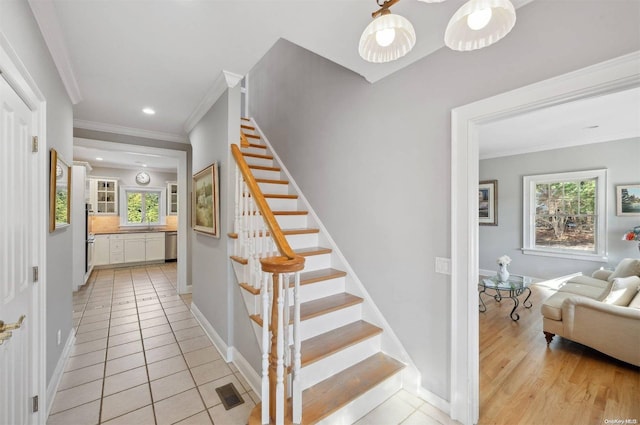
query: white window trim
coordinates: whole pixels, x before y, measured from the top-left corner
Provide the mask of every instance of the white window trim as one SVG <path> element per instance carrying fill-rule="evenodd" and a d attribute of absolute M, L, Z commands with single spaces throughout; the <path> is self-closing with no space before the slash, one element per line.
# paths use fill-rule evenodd
<path fill-rule="evenodd" d="M 607 201 L 606 184 L 607 170 L 603 169 L 528 176 L 523 176 L 523 245 L 522 250 L 523 254 L 599 262 L 607 262 L 607 210 L 606 205 Z M 596 178 L 596 218 L 595 253 L 582 253 L 568 249 L 539 248 L 535 246 L 535 208 L 535 185 L 541 183 L 549 183 L 561 181 L 582 180 Z"/>
<path fill-rule="evenodd" d="M 122 212 L 120 215 L 120 227 L 157 227 L 166 225 L 166 188 L 160 187 L 144 187 L 144 188 L 133 186 L 122 186 L 119 188 L 120 198 L 120 207 Z M 127 223 L 127 192 L 148 192 L 159 193 L 160 197 L 159 202 L 159 223 L 148 226 L 144 223 Z"/>

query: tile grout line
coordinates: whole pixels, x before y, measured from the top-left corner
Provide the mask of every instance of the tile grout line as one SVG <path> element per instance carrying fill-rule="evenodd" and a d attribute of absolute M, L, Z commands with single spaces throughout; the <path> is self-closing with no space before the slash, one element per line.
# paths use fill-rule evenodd
<path fill-rule="evenodd" d="M 113 302 L 113 298 L 115 282 L 115 271 L 112 275 L 111 286 L 111 301 L 109 307 L 109 326 L 107 332 L 107 336 L 105 354 L 105 358 L 103 372 L 102 387 L 101 392 L 99 413 L 98 420 L 98 424 L 102 424 L 103 405 L 105 384 L 106 378 L 106 371 L 108 359 L 109 347 L 109 340 L 111 333 L 111 326 Z"/>

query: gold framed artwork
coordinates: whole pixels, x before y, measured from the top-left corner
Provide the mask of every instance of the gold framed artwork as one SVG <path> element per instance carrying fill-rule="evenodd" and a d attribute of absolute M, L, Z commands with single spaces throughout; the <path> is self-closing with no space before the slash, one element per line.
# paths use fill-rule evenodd
<path fill-rule="evenodd" d="M 71 168 L 56 151 L 55 149 L 51 149 L 50 154 L 50 192 L 49 231 L 53 232 L 58 229 L 68 226 L 71 221 L 70 215 L 71 207 Z"/>
<path fill-rule="evenodd" d="M 480 225 L 498 225 L 497 216 L 497 180 L 479 181 L 479 204 L 478 217 Z"/>
<path fill-rule="evenodd" d="M 192 213 L 192 228 L 197 232 L 218 238 L 220 237 L 219 213 L 219 193 L 218 170 L 217 163 L 214 163 L 193 176 Z"/>

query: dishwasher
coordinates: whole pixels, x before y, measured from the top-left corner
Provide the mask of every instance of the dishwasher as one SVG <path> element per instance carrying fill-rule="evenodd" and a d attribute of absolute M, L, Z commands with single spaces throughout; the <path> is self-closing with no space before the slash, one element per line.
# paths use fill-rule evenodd
<path fill-rule="evenodd" d="M 165 261 L 177 261 L 177 232 L 165 232 Z"/>

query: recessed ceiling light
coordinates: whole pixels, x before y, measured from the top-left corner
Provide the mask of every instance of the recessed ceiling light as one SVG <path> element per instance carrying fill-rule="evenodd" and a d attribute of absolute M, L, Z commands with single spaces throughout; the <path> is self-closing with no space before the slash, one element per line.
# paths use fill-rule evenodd
<path fill-rule="evenodd" d="M 143 162 L 142 167 L 147 167 L 147 164 L 144 164 Z"/>
<path fill-rule="evenodd" d="M 95 159 L 98 161 L 103 161 L 103 158 L 101 157 L 96 157 Z"/>
<path fill-rule="evenodd" d="M 587 129 L 594 129 L 599 128 L 599 125 L 594 125 L 585 127 Z"/>
<path fill-rule="evenodd" d="M 147 107 L 141 110 L 146 114 L 150 115 L 154 115 L 155 114 L 155 110 L 151 108 Z"/>

